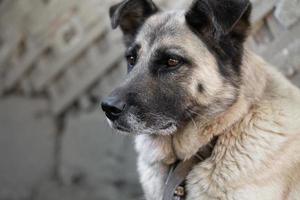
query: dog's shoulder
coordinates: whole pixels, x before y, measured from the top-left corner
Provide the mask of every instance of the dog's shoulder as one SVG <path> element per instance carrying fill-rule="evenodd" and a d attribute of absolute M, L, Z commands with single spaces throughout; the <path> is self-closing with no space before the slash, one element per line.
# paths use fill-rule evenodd
<path fill-rule="evenodd" d="M 280 73 L 271 66 L 267 66 L 266 68 L 268 76 L 267 77 L 267 84 L 265 90 L 264 99 L 260 102 L 260 106 L 261 110 L 267 110 L 266 112 L 265 119 L 272 119 L 275 123 L 276 121 L 279 128 L 280 126 L 280 131 L 286 134 L 300 134 L 300 90 L 295 86 Z"/>

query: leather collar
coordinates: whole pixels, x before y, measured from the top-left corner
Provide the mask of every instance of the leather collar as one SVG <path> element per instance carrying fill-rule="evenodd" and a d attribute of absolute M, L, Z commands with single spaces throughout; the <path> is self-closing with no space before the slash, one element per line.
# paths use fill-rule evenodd
<path fill-rule="evenodd" d="M 218 137 L 215 137 L 211 140 L 212 141 L 203 147 L 201 147 L 197 153 L 189 159 L 184 161 L 177 160 L 175 163 L 170 166 L 169 172 L 165 181 L 165 186 L 163 196 L 163 200 L 184 200 L 186 196 L 185 181 L 187 176 L 194 166 L 210 157 L 217 141 Z"/>

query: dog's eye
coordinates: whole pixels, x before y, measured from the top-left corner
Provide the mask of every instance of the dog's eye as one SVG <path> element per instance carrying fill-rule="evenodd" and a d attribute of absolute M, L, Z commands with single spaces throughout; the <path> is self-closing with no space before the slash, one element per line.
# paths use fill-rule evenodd
<path fill-rule="evenodd" d="M 179 60 L 171 58 L 169 58 L 167 62 L 167 66 L 170 67 L 175 67 L 181 62 Z"/>
<path fill-rule="evenodd" d="M 133 56 L 127 56 L 127 61 L 130 66 L 134 66 L 136 61 L 136 58 Z"/>
<path fill-rule="evenodd" d="M 136 57 L 132 55 L 130 55 L 126 57 L 128 65 L 127 70 L 129 72 L 130 72 L 136 63 Z"/>

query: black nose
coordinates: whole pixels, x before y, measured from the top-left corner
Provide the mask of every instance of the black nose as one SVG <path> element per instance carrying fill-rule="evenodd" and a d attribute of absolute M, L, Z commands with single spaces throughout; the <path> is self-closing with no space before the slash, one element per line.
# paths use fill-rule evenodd
<path fill-rule="evenodd" d="M 102 109 L 105 113 L 107 117 L 111 120 L 115 120 L 121 115 L 125 108 L 125 102 L 121 100 L 116 97 L 108 97 L 104 99 L 101 104 L 102 108 Z"/>

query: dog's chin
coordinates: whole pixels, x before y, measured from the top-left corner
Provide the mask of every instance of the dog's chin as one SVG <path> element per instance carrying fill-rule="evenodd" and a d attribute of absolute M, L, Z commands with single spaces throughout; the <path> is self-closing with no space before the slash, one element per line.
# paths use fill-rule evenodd
<path fill-rule="evenodd" d="M 177 130 L 177 127 L 175 123 L 173 122 L 166 122 L 165 125 L 162 125 L 161 128 L 146 127 L 143 123 L 138 124 L 136 123 L 133 125 L 126 127 L 128 126 L 121 125 L 116 122 L 114 122 L 107 118 L 107 121 L 108 123 L 111 128 L 116 130 L 117 132 L 118 133 L 122 135 L 146 135 L 144 134 L 151 135 L 170 135 L 174 134 Z"/>

